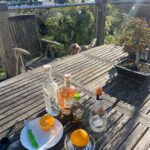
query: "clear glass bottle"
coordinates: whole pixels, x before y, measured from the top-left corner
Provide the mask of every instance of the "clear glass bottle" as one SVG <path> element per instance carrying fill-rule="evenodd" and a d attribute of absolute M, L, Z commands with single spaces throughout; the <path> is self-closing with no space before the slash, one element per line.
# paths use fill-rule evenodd
<path fill-rule="evenodd" d="M 44 65 L 43 68 L 45 73 L 44 77 L 45 76 L 44 82 L 43 83 L 43 87 L 44 97 L 46 109 L 47 113 L 53 116 L 58 116 L 60 111 L 58 103 L 58 97 L 57 93 L 58 91 L 58 87 L 54 80 L 53 80 L 51 72 L 52 68 L 51 70 L 51 65 Z"/>
<path fill-rule="evenodd" d="M 105 130 L 106 129 L 107 121 L 107 115 L 103 108 L 103 101 L 102 92 L 102 88 L 101 90 L 100 88 L 96 90 L 96 101 L 92 108 L 90 112 L 89 121 L 90 126 L 93 131 L 96 132 L 101 132 Z"/>
<path fill-rule="evenodd" d="M 70 115 L 71 106 L 73 101 L 71 100 L 73 100 L 73 96 L 75 92 L 75 87 L 71 85 L 71 75 L 69 74 L 65 74 L 64 77 L 64 86 L 59 89 L 58 92 L 59 105 L 63 115 Z"/>
<path fill-rule="evenodd" d="M 85 110 L 84 107 L 80 102 L 81 96 L 79 92 L 76 92 L 73 97 L 73 103 L 71 107 L 71 118 L 73 123 L 78 123 L 82 121 Z"/>

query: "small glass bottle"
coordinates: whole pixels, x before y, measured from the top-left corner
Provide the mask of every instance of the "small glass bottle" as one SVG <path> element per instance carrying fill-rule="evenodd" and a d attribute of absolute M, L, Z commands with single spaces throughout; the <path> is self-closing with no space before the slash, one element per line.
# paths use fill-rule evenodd
<path fill-rule="evenodd" d="M 64 77 L 64 86 L 59 89 L 58 91 L 59 105 L 61 109 L 63 115 L 70 115 L 71 106 L 73 101 L 73 96 L 75 92 L 75 87 L 71 85 L 71 75 L 69 74 L 65 74 Z"/>
<path fill-rule="evenodd" d="M 102 89 L 100 88 L 96 90 L 96 101 L 92 108 L 90 112 L 89 121 L 90 126 L 93 131 L 96 132 L 101 132 L 105 130 L 107 123 L 107 117 L 106 113 L 103 108 L 103 104 Z"/>
<path fill-rule="evenodd" d="M 58 91 L 58 87 L 54 80 L 53 80 L 51 72 L 52 68 L 51 70 L 51 65 L 44 65 L 43 67 L 44 71 L 45 75 L 44 73 L 45 79 L 44 77 L 43 87 L 44 97 L 46 109 L 47 113 L 53 116 L 58 116 L 60 111 L 58 103 L 57 93 Z"/>
<path fill-rule="evenodd" d="M 80 93 L 76 92 L 73 97 L 74 101 L 73 99 L 73 103 L 71 109 L 71 114 L 72 122 L 74 123 L 78 123 L 82 121 L 85 110 L 83 105 L 80 103 L 80 99 L 81 99 Z"/>

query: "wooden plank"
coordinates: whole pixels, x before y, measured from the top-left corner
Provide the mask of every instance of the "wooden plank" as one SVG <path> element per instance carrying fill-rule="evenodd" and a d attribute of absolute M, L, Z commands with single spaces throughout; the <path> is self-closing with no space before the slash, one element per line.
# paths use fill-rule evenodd
<path fill-rule="evenodd" d="M 38 83 L 38 87 L 39 85 L 43 86 L 42 85 L 43 78 L 42 77 L 38 77 L 40 78 L 35 78 L 37 79 L 33 80 L 33 83 L 31 80 L 31 83 L 26 84 L 16 89 L 12 89 L 11 91 L 7 93 L 1 94 L 0 100 L 0 104 L 12 98 L 19 96 L 20 94 L 19 95 L 20 92 L 24 93 L 29 89 L 27 88 L 32 89 L 32 85 L 34 89 L 34 85 L 35 87 Z"/>
<path fill-rule="evenodd" d="M 23 120 L 19 120 L 19 118 L 16 119 L 18 119 L 18 123 L 15 128 L 12 132 L 12 136 L 10 137 L 12 137 L 12 141 L 10 142 L 14 142 L 15 139 L 16 141 L 16 137 L 19 138 L 20 136 L 20 130 L 23 128 L 24 124 L 24 118 Z M 32 114 L 29 115 L 25 114 L 27 115 L 25 119 L 31 120 L 35 118 L 45 114 L 46 113 L 45 109 L 41 109 L 36 111 Z M 2 132 L 0 133 L 0 137 L 1 137 L 5 136 L 8 131 L 8 129 L 14 124 L 12 123 L 9 128 L 9 125 L 8 128 Z M 18 145 L 21 146 L 21 145 L 22 144 Z M 8 125 L 7 123 L 6 125 Z"/>
<path fill-rule="evenodd" d="M 93 74 L 89 74 L 87 79 L 86 80 L 82 79 L 81 84 L 84 85 L 85 85 L 99 77 L 109 70 L 111 67 L 107 66 L 103 66 L 105 67 L 101 67 L 101 70 L 97 70 L 96 69 L 97 73 L 92 75 Z"/>
<path fill-rule="evenodd" d="M 129 117 L 128 117 L 124 115 L 123 115 L 111 126 L 112 127 L 108 129 L 103 135 L 104 136 L 99 136 L 99 137 L 96 142 L 96 148 L 99 149 L 103 149 L 109 141 L 111 141 L 112 138 L 126 125 L 129 120 Z"/>
<path fill-rule="evenodd" d="M 33 85 L 33 86 L 31 86 L 26 85 L 20 89 L 15 89 L 17 90 L 11 91 L 14 93 L 7 96 L 3 95 L 5 96 L 0 100 L 0 104 L 1 104 L 9 100 L 14 99 L 20 96 L 21 98 L 22 94 L 27 93 L 31 90 L 38 87 L 38 86 L 41 87 L 42 90 L 42 85 L 43 84 L 39 83 L 39 81 L 37 81 L 34 83 L 35 84 L 32 83 L 31 85 L 32 85 L 33 84 Z"/>
<path fill-rule="evenodd" d="M 7 76 L 11 77 L 15 76 L 15 69 L 16 71 L 15 65 L 16 61 L 14 51 L 12 51 L 12 41 L 9 30 L 7 17 L 9 16 L 9 12 L 8 10 L 7 3 L 3 2 L 0 2 L 0 51 L 1 59 L 5 69 Z"/>
<path fill-rule="evenodd" d="M 30 89 L 24 93 L 23 93 L 19 96 L 15 98 L 13 98 L 7 101 L 3 104 L 1 104 L 0 116 L 0 120 L 4 119 L 5 117 L 6 119 L 9 114 L 10 114 L 10 115 L 22 109 L 19 108 L 22 107 L 27 107 L 25 106 L 29 103 L 33 103 L 34 99 L 38 96 L 42 95 L 43 96 L 42 86 L 37 85 L 34 87 L 35 86 L 30 87 L 32 88 Z M 61 83 L 58 83 L 59 87 Z M 36 99 L 35 102 L 36 104 Z M 43 102 L 44 104 L 44 101 Z"/>
<path fill-rule="evenodd" d="M 36 98 L 36 97 L 40 97 L 42 99 L 43 98 L 42 104 L 44 104 L 43 92 L 41 91 L 42 92 L 38 92 L 40 93 L 35 96 L 33 98 L 31 94 L 30 98 L 31 99 L 29 99 L 21 104 L 22 105 L 15 106 L 14 108 L 7 111 L 3 113 L 4 116 L 0 119 L 4 119 L 2 120 L 1 121 L 0 126 L 1 126 L 6 123 L 5 120 L 8 121 L 7 119 L 9 118 L 11 121 L 11 117 L 10 119 L 9 116 L 12 117 L 14 115 L 15 115 L 16 112 L 20 112 L 20 114 L 23 110 L 25 108 L 30 106 L 31 109 L 32 110 L 31 106 L 32 107 L 34 107 L 35 102 L 36 103 L 39 103 Z M 7 117 L 5 116 L 6 114 L 7 116 Z"/>
<path fill-rule="evenodd" d="M 73 61 L 79 60 L 79 59 L 84 57 L 85 56 L 81 55 L 81 53 L 79 53 L 72 56 L 69 56 L 65 57 L 62 59 L 61 60 L 52 62 L 52 67 L 56 67 L 57 65 L 57 67 L 63 65 L 61 64 L 66 64 L 70 62 L 72 61 L 70 60 L 75 60 Z"/>
<path fill-rule="evenodd" d="M 146 149 L 146 150 L 150 150 L 150 143 L 147 148 Z"/>
<path fill-rule="evenodd" d="M 99 77 L 95 79 L 96 80 L 95 83 L 93 79 L 93 81 L 85 85 L 87 89 L 88 89 L 93 92 L 94 91 L 98 88 L 101 87 L 103 90 L 103 87 L 107 81 L 108 80 L 104 77 L 106 77 L 105 74 L 105 73 L 101 76 L 103 77 Z M 91 84 L 91 85 L 90 86 L 90 84 Z"/>
<path fill-rule="evenodd" d="M 22 89 L 22 90 L 17 92 L 17 91 L 14 93 L 20 93 L 19 94 L 19 95 L 17 94 L 17 97 L 16 95 L 14 96 L 7 96 L 3 99 L 0 101 L 1 102 L 0 109 L 1 109 L 0 112 L 1 114 L 1 110 L 2 111 L 6 109 L 9 109 L 10 107 L 14 107 L 14 106 L 19 104 L 17 103 L 24 102 L 22 101 L 26 99 L 31 96 L 32 96 L 33 93 L 37 92 L 41 93 L 42 91 L 42 85 L 38 83 L 40 82 L 39 79 L 37 83 L 34 82 L 34 85 L 32 82 L 31 86 L 27 85 L 27 87 L 24 87 L 24 89 Z M 60 82 L 57 81 L 58 86 L 59 86 L 63 83 L 59 81 Z M 25 88 L 27 90 L 24 91 L 24 90 Z M 8 107 L 8 108 L 4 108 L 7 107 Z"/>
<path fill-rule="evenodd" d="M 134 120 L 130 120 L 127 124 L 128 125 L 123 126 L 123 129 L 119 131 L 119 132 L 114 135 L 114 136 L 110 141 L 103 149 L 106 150 L 113 150 L 117 147 L 115 146 L 119 146 L 121 143 L 123 139 L 124 141 L 126 137 L 137 127 L 138 123 Z"/>
<path fill-rule="evenodd" d="M 55 67 L 61 66 L 62 64 L 66 64 L 70 62 L 72 62 L 73 59 L 75 61 L 83 57 L 82 53 L 83 54 L 86 52 L 90 52 L 91 53 L 98 50 L 98 51 L 101 50 L 105 49 L 105 48 L 110 46 L 108 45 L 103 45 L 101 46 L 95 47 L 86 51 L 72 56 L 68 56 L 66 57 L 61 60 L 52 62 L 52 66 Z"/>
<path fill-rule="evenodd" d="M 133 89 L 132 90 L 132 91 L 128 96 L 127 98 L 129 103 L 133 103 L 134 102 L 136 107 L 138 107 L 142 106 L 145 102 L 143 101 L 146 101 L 146 97 L 149 95 L 149 91 L 146 85 L 144 83 L 143 85 L 137 84 L 135 88 Z"/>
<path fill-rule="evenodd" d="M 32 99 L 33 99 L 37 96 L 43 94 L 42 89 L 41 91 L 41 87 L 36 87 L 35 89 L 31 91 L 32 90 L 28 91 L 28 94 L 26 93 L 22 95 L 22 99 L 18 98 L 18 97 L 13 101 L 14 100 L 9 100 L 9 103 L 7 104 L 3 103 L 6 105 L 2 106 L 1 105 L 0 116 L 1 116 L 0 119 L 4 119 L 8 115 L 10 114 L 11 115 L 10 111 L 11 113 L 12 111 L 15 112 L 17 108 L 17 107 L 21 106 L 25 107 L 26 103 L 26 102 L 31 101 L 32 103 Z"/>
<path fill-rule="evenodd" d="M 36 97 L 36 103 L 33 104 L 35 105 L 30 105 L 26 107 L 20 111 L 17 112 L 10 116 L 6 117 L 6 119 L 2 121 L 0 121 L 0 132 L 1 132 L 7 129 L 17 120 L 21 121 L 28 117 L 32 114 L 33 114 L 38 111 L 42 109 L 44 110 L 45 106 L 43 102 L 43 95 L 41 96 Z"/>
<path fill-rule="evenodd" d="M 98 56 L 96 56 L 92 54 L 84 54 L 85 56 L 91 59 L 96 60 L 98 61 L 107 63 L 112 65 L 116 64 L 114 60 L 116 60 L 120 58 L 122 56 L 122 57 L 127 55 L 122 55 L 120 56 L 121 55 L 117 53 L 115 56 L 115 54 L 111 55 L 108 54 L 110 53 L 106 54 L 106 55 L 102 57 L 97 55 Z"/>
<path fill-rule="evenodd" d="M 84 51 L 86 52 L 81 54 L 85 55 L 94 56 L 98 56 L 104 58 L 108 59 L 107 58 L 107 56 L 113 55 L 117 55 L 120 54 L 118 55 L 123 56 L 124 55 L 122 51 L 122 48 L 120 47 L 116 47 L 118 48 L 114 47 L 116 46 L 108 45 L 108 47 L 104 49 L 105 52 L 106 53 L 102 53 L 102 51 L 103 49 L 100 49 L 96 51 L 91 53 L 90 51 Z"/>
<path fill-rule="evenodd" d="M 85 81 L 85 80 L 90 78 L 90 75 L 91 77 L 93 73 L 98 72 L 98 69 L 100 72 L 100 69 L 103 69 L 107 67 L 105 64 L 102 64 L 91 68 L 88 72 L 84 71 L 84 69 L 85 67 L 85 69 L 89 67 L 88 66 L 86 67 L 87 66 L 84 67 L 84 65 L 82 71 L 80 71 L 80 68 L 76 68 L 78 69 L 74 70 L 80 72 L 80 76 L 79 74 L 77 77 L 75 72 L 70 72 L 73 74 L 74 74 L 75 77 L 73 77 L 74 79 L 79 81 L 80 82 Z"/>
<path fill-rule="evenodd" d="M 10 79 L 4 80 L 6 81 L 1 82 L 0 87 L 0 88 L 7 87 L 7 85 L 11 84 L 15 82 L 22 81 L 22 79 L 28 78 L 29 77 L 37 73 L 42 71 L 42 67 L 38 67 L 40 68 L 37 68 L 31 71 L 21 74 Z"/>
<path fill-rule="evenodd" d="M 59 66 L 55 66 L 55 68 L 59 71 L 64 69 L 68 67 L 73 67 L 71 66 L 79 64 L 87 60 L 88 59 L 84 56 L 83 58 L 79 59 L 78 58 L 75 62 L 74 60 L 72 61 L 67 62 L 66 64 L 64 63 L 63 63 Z M 54 68 L 54 67 L 53 66 L 53 68 Z"/>
<path fill-rule="evenodd" d="M 56 69 L 60 71 L 60 68 L 62 69 L 61 70 L 64 69 L 66 69 L 68 66 L 74 68 L 73 65 L 75 64 L 76 65 L 81 64 L 83 63 L 79 61 L 82 59 L 77 59 L 76 61 L 74 58 L 72 62 L 72 59 L 69 63 L 68 61 L 66 65 L 64 64 L 63 63 L 63 67 L 64 68 L 56 66 L 58 67 L 55 68 L 58 68 Z M 87 60 L 91 60 L 85 57 L 82 58 L 86 61 L 86 60 L 89 61 Z M 101 48 L 100 51 L 102 51 L 104 49 L 100 47 Z M 84 54 L 84 52 L 83 52 L 79 54 Z M 108 45 L 108 47 L 109 47 L 109 46 Z M 92 49 L 91 48 L 91 50 L 92 50 Z M 99 52 L 99 49 L 98 50 Z"/>
<path fill-rule="evenodd" d="M 139 124 L 135 129 L 129 136 L 127 139 L 125 139 L 121 145 L 118 150 L 124 150 L 122 149 L 126 150 L 130 150 L 134 148 L 133 147 L 137 144 L 135 143 L 139 143 L 138 142 L 142 137 L 144 135 L 148 128 L 145 126 L 141 124 Z M 142 149 L 144 150 L 143 147 Z M 116 147 L 117 149 L 117 146 Z"/>
<path fill-rule="evenodd" d="M 119 53 L 120 57 L 126 54 L 124 53 L 122 53 L 120 46 L 119 48 L 115 48 L 111 46 L 107 48 L 109 49 L 107 51 L 105 48 L 106 53 L 105 51 L 105 54 L 102 55 L 101 52 L 101 50 L 97 51 L 93 53 L 87 52 L 83 54 L 87 55 L 96 56 L 100 57 L 105 58 L 107 59 L 107 55 L 109 58 L 112 54 L 113 55 L 117 56 Z"/>
<path fill-rule="evenodd" d="M 110 86 L 109 83 L 107 88 L 104 88 L 105 93 L 110 94 L 108 95 L 114 96 L 118 93 L 120 93 L 120 90 L 125 88 L 124 87 L 124 84 L 125 86 L 127 81 L 126 80 L 117 78 L 114 82 L 114 84 L 113 82 Z M 129 90 L 127 89 L 125 89 L 125 90 Z"/>
<path fill-rule="evenodd" d="M 60 70 L 59 70 L 56 68 L 57 71 L 63 73 L 68 72 L 72 72 L 72 74 L 74 73 L 72 71 L 74 70 L 75 72 L 77 68 L 78 69 L 82 67 L 83 68 L 85 68 L 87 64 L 87 66 L 93 61 L 91 60 L 85 59 L 85 60 L 81 62 L 79 60 L 78 63 L 76 63 L 71 66 L 67 66 Z"/>
<path fill-rule="evenodd" d="M 96 62 L 92 60 L 92 61 L 85 66 L 82 66 L 77 69 L 79 70 L 74 71 L 72 77 L 76 79 L 77 80 L 84 76 L 85 76 L 93 71 L 100 68 L 100 66 L 103 66 L 105 64 L 101 63 L 94 63 Z"/>
<path fill-rule="evenodd" d="M 112 96 L 119 98 L 117 99 L 121 99 L 121 96 L 124 100 L 125 98 L 126 97 L 122 95 L 124 95 L 134 87 L 135 87 L 133 83 L 133 86 L 132 84 L 128 84 L 130 83 L 128 82 L 125 80 L 119 84 L 120 85 L 115 88 L 113 88 L 115 89 L 111 91 L 111 95 L 114 95 Z"/>
<path fill-rule="evenodd" d="M 107 45 L 103 45 L 95 47 L 81 53 L 85 53 L 94 54 L 98 52 L 102 52 L 102 55 L 104 51 L 105 53 L 103 54 L 108 53 L 119 51 L 122 51 L 122 48 L 118 46 L 117 45 L 117 48 L 115 44 L 105 44 Z"/>
<path fill-rule="evenodd" d="M 38 73 L 36 74 L 34 74 L 34 75 L 27 78 L 25 78 L 20 81 L 10 84 L 8 85 L 10 86 L 7 86 L 0 88 L 0 95 L 2 95 L 9 92 L 13 90 L 21 87 L 24 86 L 24 85 L 29 83 L 37 79 L 42 77 L 44 75 L 40 73 L 41 74 Z"/>
<path fill-rule="evenodd" d="M 109 79 L 106 79 L 107 73 L 109 68 L 110 69 L 112 68 L 110 67 L 107 68 L 101 71 L 99 70 L 98 74 L 100 72 L 101 73 L 98 77 L 86 84 L 86 88 L 89 89 L 89 88 L 94 89 L 96 88 L 96 85 L 99 86 L 103 87 L 104 83 L 107 83 L 105 82 Z"/>
<path fill-rule="evenodd" d="M 149 96 L 147 100 L 147 103 L 139 110 L 141 111 L 147 113 L 145 114 L 149 113 L 150 107 L 150 98 L 149 100 L 150 96 L 150 95 L 147 96 Z"/>
<path fill-rule="evenodd" d="M 99 71 L 103 68 L 100 68 L 106 66 L 106 64 L 97 62 L 94 62 L 94 65 L 88 66 L 86 67 L 88 68 L 84 67 L 86 68 L 82 70 L 77 72 L 78 73 L 74 73 L 73 78 L 74 76 L 74 79 L 78 81 L 79 80 L 83 79 L 83 78 L 87 79 L 86 78 L 94 73 L 95 70 L 97 73 L 98 69 Z"/>
<path fill-rule="evenodd" d="M 149 139 L 150 135 L 150 129 L 148 129 L 144 135 L 137 144 L 134 148 L 134 150 L 143 150 L 141 149 L 146 150 L 147 149 L 150 143 L 148 139 Z"/>
<path fill-rule="evenodd" d="M 114 46 L 110 44 L 108 45 L 100 46 L 96 47 L 98 48 L 93 51 L 94 50 L 90 49 L 85 51 L 80 54 L 86 55 L 87 54 L 91 55 L 89 54 L 93 55 L 98 56 L 96 55 L 103 57 L 107 55 L 105 54 L 111 54 L 113 49 L 113 53 L 117 53 L 118 51 L 118 49 L 116 48 L 114 48 Z"/>
<path fill-rule="evenodd" d="M 136 86 L 133 82 L 133 87 L 132 84 L 130 84 L 130 81 L 129 84 L 125 84 L 128 83 L 128 81 L 126 80 L 120 80 L 120 81 L 117 79 L 111 84 L 114 86 L 109 85 L 109 82 L 108 85 L 105 89 L 105 85 L 104 88 L 103 88 L 105 92 L 106 93 L 110 95 L 117 98 L 119 101 L 124 101 L 122 102 L 127 103 L 129 102 L 128 97 L 129 94 L 132 93 L 133 88 L 136 88 Z M 135 105 L 135 103 L 133 103 L 137 100 L 134 101 L 134 97 L 133 100 L 129 103 L 132 104 L 134 107 Z M 119 85 L 118 82 L 118 80 L 119 81 Z M 131 85 L 131 86 L 127 86 L 130 85 Z M 116 85 L 117 83 L 117 87 Z"/>
<path fill-rule="evenodd" d="M 119 81 L 120 83 L 120 77 L 119 79 L 117 75 L 116 77 L 116 73 L 114 69 L 115 68 L 111 68 L 110 70 L 105 72 L 99 77 L 88 84 L 86 84 L 86 88 L 89 89 L 89 87 L 92 92 L 94 90 L 98 87 L 102 87 L 103 89 L 106 93 L 110 93 L 111 95 L 111 90 L 113 90 L 116 86 L 118 83 Z"/>
<path fill-rule="evenodd" d="M 123 81 L 124 81 L 124 78 L 121 78 L 117 76 L 116 79 L 117 80 L 112 80 L 112 81 L 107 83 L 103 86 L 103 90 L 104 89 L 106 93 L 112 90 L 113 90 L 114 87 L 118 85 Z"/>

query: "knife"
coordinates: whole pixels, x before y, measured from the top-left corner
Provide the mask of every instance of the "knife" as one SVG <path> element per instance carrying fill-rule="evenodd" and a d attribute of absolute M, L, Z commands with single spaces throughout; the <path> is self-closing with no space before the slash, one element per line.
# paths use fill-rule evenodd
<path fill-rule="evenodd" d="M 29 140 L 33 147 L 37 149 L 39 146 L 34 135 L 30 126 L 27 120 L 25 120 L 24 123 L 25 127 L 27 130 L 27 135 Z"/>

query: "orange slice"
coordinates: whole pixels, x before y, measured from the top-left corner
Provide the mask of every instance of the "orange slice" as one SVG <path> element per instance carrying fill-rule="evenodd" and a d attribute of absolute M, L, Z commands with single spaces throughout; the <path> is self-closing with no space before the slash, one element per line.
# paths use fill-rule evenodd
<path fill-rule="evenodd" d="M 75 146 L 82 147 L 86 146 L 89 142 L 90 141 L 88 133 L 84 130 L 82 129 L 78 129 L 76 130 L 71 134 L 70 139 L 73 145 L 74 144 Z"/>
<path fill-rule="evenodd" d="M 48 115 L 45 115 L 40 118 L 38 123 L 40 128 L 45 131 L 49 130 L 54 124 L 55 122 L 55 118 L 47 114 Z"/>

